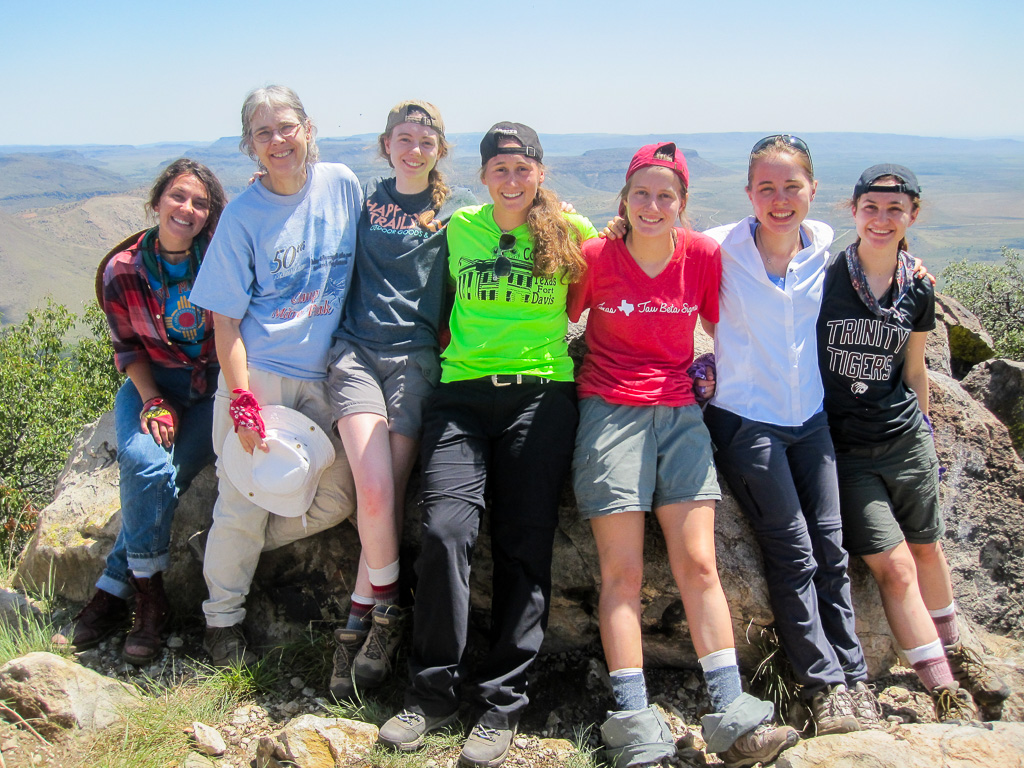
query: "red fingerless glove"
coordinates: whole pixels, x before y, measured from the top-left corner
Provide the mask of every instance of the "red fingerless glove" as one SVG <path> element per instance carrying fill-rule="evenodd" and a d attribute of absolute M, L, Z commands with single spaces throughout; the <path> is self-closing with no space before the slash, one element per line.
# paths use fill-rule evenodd
<path fill-rule="evenodd" d="M 150 399 L 145 402 L 140 413 L 140 423 L 144 431 L 148 431 L 148 423 L 151 421 L 156 421 L 161 424 L 176 431 L 178 422 L 178 416 L 174 410 L 163 398 L 158 396 Z"/>
<path fill-rule="evenodd" d="M 249 391 L 242 389 L 234 389 L 232 393 L 238 396 L 231 404 L 229 410 L 236 434 L 241 426 L 250 429 L 258 433 L 261 438 L 266 438 L 265 426 L 260 414 L 261 408 L 255 396 Z"/>

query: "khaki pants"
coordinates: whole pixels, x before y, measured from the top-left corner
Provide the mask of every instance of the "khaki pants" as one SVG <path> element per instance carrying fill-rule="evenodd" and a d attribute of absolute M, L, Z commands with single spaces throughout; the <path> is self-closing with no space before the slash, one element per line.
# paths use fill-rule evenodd
<path fill-rule="evenodd" d="M 303 523 L 303 517 L 287 518 L 275 515 L 249 501 L 229 480 L 220 457 L 225 439 L 236 439 L 229 411 L 229 394 L 222 374 L 215 398 L 213 420 L 213 442 L 217 454 L 218 498 L 213 511 L 213 521 L 208 538 L 204 563 L 204 575 L 211 597 L 202 605 L 209 627 L 228 627 L 242 622 L 245 617 L 244 603 L 262 551 L 271 550 L 334 526 L 349 517 L 355 511 L 356 499 L 352 474 L 340 440 L 332 430 L 330 405 L 327 395 L 326 380 L 311 381 L 289 378 L 249 367 L 249 387 L 261 405 L 283 405 L 299 411 L 317 423 L 331 439 L 336 451 L 336 461 L 322 474 L 316 495 Z"/>

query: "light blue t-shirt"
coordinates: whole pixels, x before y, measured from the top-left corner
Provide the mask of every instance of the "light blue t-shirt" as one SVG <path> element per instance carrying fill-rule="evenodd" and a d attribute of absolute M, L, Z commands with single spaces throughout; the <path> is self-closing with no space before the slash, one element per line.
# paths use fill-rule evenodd
<path fill-rule="evenodd" d="M 225 208 L 190 296 L 192 302 L 220 314 L 241 320 L 240 329 L 250 366 L 286 377 L 310 380 L 325 378 L 333 332 L 337 328 L 351 273 L 362 194 L 357 179 L 346 165 L 331 163 L 309 165 L 307 183 L 298 194 L 285 196 L 273 194 L 257 181 Z"/>

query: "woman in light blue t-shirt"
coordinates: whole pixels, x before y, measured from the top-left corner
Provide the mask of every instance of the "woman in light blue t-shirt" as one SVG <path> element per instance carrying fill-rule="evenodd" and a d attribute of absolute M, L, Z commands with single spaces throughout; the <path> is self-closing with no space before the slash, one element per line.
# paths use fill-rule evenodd
<path fill-rule="evenodd" d="M 355 498 L 351 475 L 340 440 L 332 434 L 332 417 L 325 379 L 332 335 L 338 324 L 352 267 L 361 197 L 357 177 L 343 164 L 319 163 L 314 127 L 296 93 L 282 86 L 271 86 L 250 92 L 243 105 L 241 149 L 257 162 L 262 175 L 227 206 L 192 295 L 193 302 L 213 311 L 218 354 L 223 366 L 214 408 L 214 447 L 218 454 L 219 493 L 206 548 L 204 573 L 211 596 L 204 604 L 207 628 L 203 645 L 217 667 L 254 661 L 241 626 L 245 616 L 244 603 L 261 553 L 331 526 L 353 513 Z M 269 405 L 285 406 L 306 415 L 331 437 L 337 458 L 321 477 L 311 508 L 291 510 L 299 517 L 276 516 L 241 492 L 230 480 L 221 461 L 231 441 L 239 441 L 244 452 L 269 451 L 260 409 Z M 295 506 L 305 507 L 298 493 Z"/>

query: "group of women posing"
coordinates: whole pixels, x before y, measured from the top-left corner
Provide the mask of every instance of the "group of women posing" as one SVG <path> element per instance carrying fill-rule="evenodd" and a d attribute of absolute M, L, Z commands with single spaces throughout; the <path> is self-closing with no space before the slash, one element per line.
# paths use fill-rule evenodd
<path fill-rule="evenodd" d="M 386 680 L 411 610 L 400 605 L 398 544 L 406 484 L 418 451 L 422 464 L 422 520 L 405 708 L 381 728 L 380 740 L 407 751 L 457 718 L 465 690 L 477 709 L 459 761 L 471 767 L 502 764 L 527 701 L 527 671 L 539 652 L 547 622 L 559 491 L 571 468 L 580 513 L 592 522 L 601 573 L 600 628 L 615 704 L 600 732 L 614 766 L 648 765 L 675 753 L 673 740 L 644 683 L 640 617 L 645 516 L 651 511 L 662 530 L 714 711 L 703 720 L 708 747 L 732 767 L 770 761 L 799 738 L 793 727 L 772 727 L 773 706 L 742 691 L 728 605 L 717 575 L 714 539 L 717 461 L 758 536 L 780 637 L 804 690 L 818 734 L 881 726 L 853 622 L 846 549 L 864 557 L 878 580 L 893 633 L 935 700 L 940 719 L 975 716 L 974 703 L 998 704 L 1009 692 L 959 641 L 937 502 L 937 464 L 928 426 L 924 336 L 933 324 L 934 293 L 906 253 L 905 232 L 917 215 L 921 190 L 912 172 L 899 166 L 875 166 L 858 180 L 851 204 L 859 238 L 845 253 L 830 256 L 831 228 L 805 219 L 816 187 L 808 146 L 794 136 L 768 136 L 751 152 L 747 188 L 755 215 L 701 236 L 684 225 L 690 177 L 682 151 L 667 141 L 640 149 L 626 171 L 618 221 L 606 239 L 544 188 L 543 148 L 535 131 L 521 123 L 498 122 L 482 138 L 480 176 L 492 202 L 457 209 L 436 164 L 448 151 L 441 114 L 429 102 L 403 101 L 389 115 L 379 148 L 395 174 L 360 187 L 344 165 L 318 162 L 314 127 L 294 91 L 275 85 L 251 92 L 242 107 L 242 149 L 260 164 L 256 181 L 229 205 L 210 171 L 186 160 L 172 165 L 157 181 L 150 204 L 161 221 L 106 268 L 104 296 L 120 368 L 128 373 L 117 407 L 123 525 L 94 598 L 78 616 L 72 642 L 88 648 L 124 624 L 134 596 L 135 620 L 124 658 L 142 664 L 158 653 L 168 610 L 161 583 L 176 497 L 215 450 L 220 490 L 205 550 L 207 651 L 218 666 L 254 660 L 242 628 L 244 603 L 260 553 L 338 523 L 357 507 L 362 553 L 347 625 L 339 630 L 330 689 L 340 699 Z M 297 517 L 271 513 L 225 469 L 225 452 L 268 453 L 281 414 L 296 413 L 331 438 L 337 454 Z M 488 503 L 494 587 L 488 647 L 472 671 L 467 661 L 471 555 Z M 718 373 L 690 382 L 697 315 L 715 339 Z M 567 322 L 589 308 L 587 354 L 576 382 L 565 339 Z M 172 326 L 184 307 L 196 325 L 183 334 Z M 446 303 L 450 341 L 438 357 Z M 703 415 L 694 393 L 712 398 Z"/>

